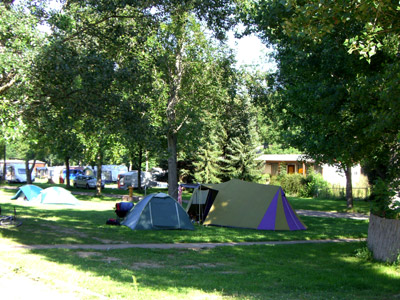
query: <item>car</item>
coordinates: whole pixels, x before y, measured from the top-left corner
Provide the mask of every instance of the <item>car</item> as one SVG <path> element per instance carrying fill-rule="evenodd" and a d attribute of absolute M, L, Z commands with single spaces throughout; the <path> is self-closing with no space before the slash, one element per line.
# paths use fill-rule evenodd
<path fill-rule="evenodd" d="M 92 176 L 84 175 L 77 175 L 74 181 L 74 188 L 83 187 L 87 189 L 92 188 L 96 188 L 97 179 Z M 101 184 L 101 188 L 104 189 L 105 185 L 104 181 L 102 180 Z"/>

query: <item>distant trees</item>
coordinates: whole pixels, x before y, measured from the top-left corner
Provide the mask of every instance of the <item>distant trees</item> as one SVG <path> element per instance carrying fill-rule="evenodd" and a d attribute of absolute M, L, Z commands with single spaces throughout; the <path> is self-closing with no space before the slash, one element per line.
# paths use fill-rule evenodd
<path fill-rule="evenodd" d="M 242 84 L 239 79 L 241 75 L 233 68 L 234 58 L 224 43 L 225 32 L 234 23 L 233 14 L 237 8 L 232 1 L 150 1 L 146 2 L 128 1 L 123 2 L 107 1 L 88 2 L 76 0 L 65 2 L 61 11 L 47 11 L 36 5 L 36 16 L 45 17 L 52 31 L 29 66 L 29 82 L 24 96 L 31 101 L 20 110 L 21 119 L 28 128 L 33 128 L 27 136 L 36 144 L 45 145 L 46 155 L 54 155 L 65 162 L 67 169 L 67 184 L 70 185 L 68 173 L 69 166 L 73 161 L 98 166 L 98 194 L 100 190 L 101 165 L 111 156 L 117 160 L 128 160 L 140 170 L 144 157 L 149 154 L 168 160 L 169 194 L 177 197 L 178 159 L 198 157 L 194 167 L 200 170 L 197 179 L 211 182 L 235 177 L 251 180 L 247 176 L 255 148 L 259 145 L 254 107 L 239 89 Z M 210 138 L 210 132 L 221 134 L 218 143 Z M 247 154 L 246 161 L 239 157 L 240 150 Z M 30 8 L 35 8 L 36 2 L 30 2 Z"/>
<path fill-rule="evenodd" d="M 390 125 L 386 123 L 383 110 L 377 112 L 376 99 L 388 111 L 393 111 L 394 107 L 387 102 L 386 94 L 378 91 L 384 87 L 379 74 L 385 74 L 389 67 L 394 70 L 395 55 L 387 51 L 380 51 L 375 47 L 375 58 L 369 61 L 359 59 L 359 55 L 350 55 L 346 44 L 350 37 L 361 36 L 364 31 L 363 23 L 357 18 L 345 18 L 349 14 L 363 13 L 357 9 L 353 13 L 340 11 L 342 8 L 335 4 L 327 5 L 335 8 L 330 12 L 325 6 L 318 9 L 311 5 L 292 1 L 261 1 L 258 6 L 253 6 L 249 15 L 251 24 L 257 24 L 259 33 L 266 41 L 276 46 L 276 57 L 279 67 L 276 75 L 271 82 L 277 94 L 266 99 L 275 110 L 276 122 L 279 126 L 287 143 L 312 157 L 317 161 L 336 165 L 345 171 L 347 178 L 346 196 L 348 207 L 352 207 L 351 182 L 351 165 L 365 161 L 373 153 L 382 142 L 382 137 L 393 131 L 387 131 L 382 128 L 393 128 L 394 132 L 398 132 L 397 120 Z M 314 14 L 338 18 L 334 23 L 325 19 L 321 20 L 322 27 L 318 27 L 314 20 Z M 378 127 L 383 130 L 379 136 Z M 350 1 L 353 5 L 357 6 L 356 2 Z M 337 17 L 342 13 L 343 19 Z M 383 117 L 375 119 L 379 114 Z"/>
<path fill-rule="evenodd" d="M 365 1 L 293 1 L 268 0 L 256 2 L 245 2 L 249 29 L 258 31 L 265 41 L 275 45 L 279 70 L 276 74 L 274 85 L 277 92 L 277 97 L 272 98 L 283 128 L 289 129 L 286 138 L 287 143 L 297 147 L 316 160 L 338 165 L 346 172 L 348 183 L 346 193 L 348 207 L 352 207 L 350 167 L 356 163 L 364 165 L 373 188 L 372 197 L 374 203 L 371 213 L 384 218 L 400 218 L 399 202 L 397 196 L 400 190 L 399 147 L 400 121 L 398 117 L 400 112 L 398 83 L 400 76 L 399 50 L 400 46 L 399 30 L 400 30 L 398 1 L 369 0 Z M 392 234 L 393 227 L 389 227 L 384 221 L 370 222 L 369 232 L 374 232 L 374 236 L 368 238 L 368 244 L 373 250 L 392 249 L 387 257 L 392 259 L 399 250 L 398 233 Z M 381 236 L 389 237 L 382 241 Z"/>

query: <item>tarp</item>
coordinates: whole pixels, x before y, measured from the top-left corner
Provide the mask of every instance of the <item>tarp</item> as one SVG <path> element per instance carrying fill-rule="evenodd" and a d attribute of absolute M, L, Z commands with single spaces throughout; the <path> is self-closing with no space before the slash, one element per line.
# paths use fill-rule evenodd
<path fill-rule="evenodd" d="M 200 189 L 208 189 L 209 193 L 205 204 L 203 214 L 204 225 L 213 225 L 244 228 L 251 228 L 261 230 L 304 230 L 307 228 L 297 215 L 287 199 L 284 192 L 280 186 L 268 185 L 253 183 L 234 179 L 224 183 L 212 185 L 202 185 Z"/>
<path fill-rule="evenodd" d="M 39 192 L 41 193 L 31 200 L 33 203 L 48 204 L 60 204 L 73 205 L 77 205 L 79 204 L 79 200 L 74 197 L 71 193 L 71 192 L 61 187 L 49 187 Z"/>
<path fill-rule="evenodd" d="M 207 190 L 201 190 L 198 185 L 194 190 L 190 199 L 189 202 L 186 207 L 186 211 L 191 219 L 198 221 L 200 220 L 204 220 L 205 217 L 203 216 L 204 212 L 204 208 L 208 197 L 209 192 L 208 188 Z"/>
<path fill-rule="evenodd" d="M 39 186 L 28 184 L 27 185 L 21 186 L 18 191 L 11 199 L 15 200 L 16 199 L 23 195 L 26 199 L 28 201 L 30 201 L 38 195 L 39 195 L 42 190 Z"/>
<path fill-rule="evenodd" d="M 164 193 L 154 193 L 147 196 L 137 203 L 120 224 L 131 228 L 133 230 L 145 230 L 168 229 L 185 229 L 194 230 L 194 226 L 191 222 L 186 212 L 178 202 L 168 195 Z"/>

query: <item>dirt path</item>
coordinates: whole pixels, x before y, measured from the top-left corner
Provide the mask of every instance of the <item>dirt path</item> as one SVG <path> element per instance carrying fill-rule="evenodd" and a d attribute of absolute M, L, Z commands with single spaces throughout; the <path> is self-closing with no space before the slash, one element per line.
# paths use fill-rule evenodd
<path fill-rule="evenodd" d="M 364 214 L 358 213 L 350 213 L 330 212 L 321 211 L 303 210 L 296 210 L 296 213 L 301 216 L 323 217 L 334 218 L 345 218 L 361 220 L 365 220 L 369 219 L 369 216 Z"/>
<path fill-rule="evenodd" d="M 361 241 L 365 241 L 365 239 L 334 239 L 332 240 L 307 240 L 275 241 L 249 242 L 238 242 L 216 243 L 183 243 L 161 244 L 85 244 L 66 244 L 44 245 L 0 245 L 0 251 L 22 250 L 27 249 L 27 250 L 46 249 L 82 249 L 105 250 L 135 248 L 156 249 L 197 249 L 212 248 L 224 246 L 240 246 L 263 245 L 281 245 L 304 244 L 329 243 L 357 242 Z"/>

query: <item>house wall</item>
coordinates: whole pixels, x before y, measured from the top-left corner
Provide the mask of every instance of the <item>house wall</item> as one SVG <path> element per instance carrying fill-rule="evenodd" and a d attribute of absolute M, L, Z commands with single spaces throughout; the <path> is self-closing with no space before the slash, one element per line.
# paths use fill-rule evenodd
<path fill-rule="evenodd" d="M 326 165 L 321 166 L 323 167 L 323 178 L 329 183 L 338 187 L 346 187 L 346 177 L 344 171 L 338 169 L 337 167 L 328 165 L 324 164 Z M 352 183 L 353 187 L 363 187 L 367 186 L 367 177 L 362 173 L 360 165 L 355 165 L 357 166 L 352 167 Z"/>

